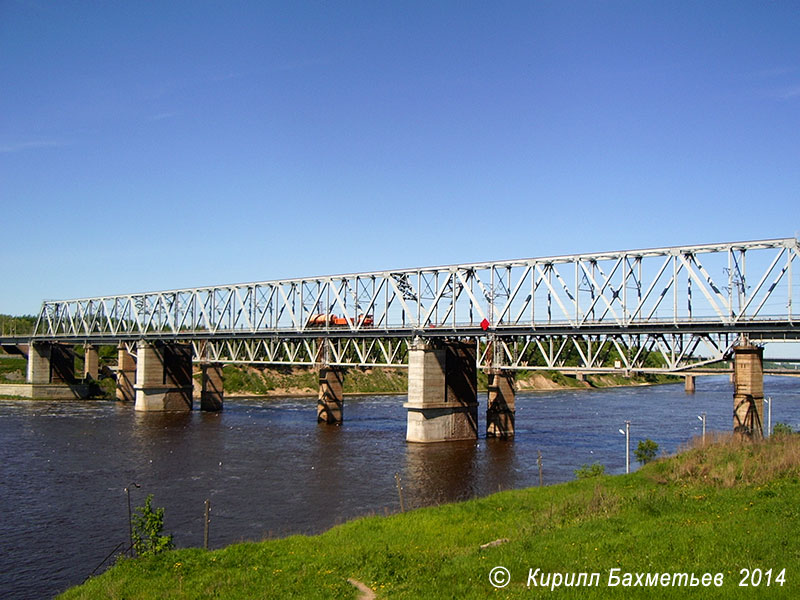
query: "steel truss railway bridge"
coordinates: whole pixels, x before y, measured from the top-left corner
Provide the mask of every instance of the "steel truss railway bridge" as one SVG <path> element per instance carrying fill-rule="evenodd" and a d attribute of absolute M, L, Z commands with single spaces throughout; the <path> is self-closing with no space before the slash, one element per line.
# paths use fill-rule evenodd
<path fill-rule="evenodd" d="M 203 365 L 204 381 L 209 380 L 208 406 L 221 405 L 220 366 L 224 363 L 320 366 L 320 420 L 341 421 L 341 367 L 403 366 L 409 368 L 409 439 L 423 441 L 469 437 L 474 429 L 476 368 L 490 373 L 488 429 L 502 436 L 513 432 L 513 372 L 520 370 L 556 370 L 568 372 L 683 373 L 733 357 L 756 374 L 737 374 L 737 383 L 749 378 L 756 387 L 761 376 L 761 342 L 797 340 L 800 335 L 793 299 L 798 296 L 799 241 L 793 238 L 585 254 L 337 275 L 44 302 L 32 337 L 3 342 L 29 344 L 29 385 L 57 383 L 64 346 L 116 344 L 120 347 L 119 381 L 139 409 L 163 410 L 185 405 L 186 372 L 191 380 L 191 361 Z M 760 408 L 759 389 L 742 388 L 735 396 L 749 396 L 755 403 L 734 425 L 754 429 Z M 739 360 L 738 348 L 757 362 Z"/>

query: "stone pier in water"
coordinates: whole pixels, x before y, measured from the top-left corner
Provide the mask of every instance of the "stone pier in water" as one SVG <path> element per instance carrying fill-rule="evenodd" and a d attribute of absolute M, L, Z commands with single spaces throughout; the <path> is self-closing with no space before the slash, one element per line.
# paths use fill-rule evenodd
<path fill-rule="evenodd" d="M 317 421 L 321 423 L 340 425 L 343 420 L 343 384 L 344 372 L 341 368 L 329 366 L 323 366 L 319 371 L 319 388 L 317 408 Z"/>
<path fill-rule="evenodd" d="M 134 409 L 138 411 L 187 411 L 192 409 L 193 400 L 192 379 L 192 345 L 173 343 L 147 342 L 139 341 L 137 345 L 136 382 L 134 387 L 135 397 Z"/>
<path fill-rule="evenodd" d="M 416 340 L 409 353 L 409 378 L 408 401 L 404 406 L 407 410 L 407 442 L 430 442 L 477 439 L 478 404 L 477 397 L 476 341 L 462 341 Z"/>
<path fill-rule="evenodd" d="M 763 402 L 764 398 L 763 383 L 763 348 L 747 344 L 734 348 L 734 405 L 733 426 L 734 432 L 738 435 L 755 439 L 763 438 Z"/>
<path fill-rule="evenodd" d="M 486 418 L 486 436 L 507 439 L 513 437 L 515 433 L 515 375 L 513 371 L 498 369 L 493 369 L 489 372 L 487 409 Z"/>

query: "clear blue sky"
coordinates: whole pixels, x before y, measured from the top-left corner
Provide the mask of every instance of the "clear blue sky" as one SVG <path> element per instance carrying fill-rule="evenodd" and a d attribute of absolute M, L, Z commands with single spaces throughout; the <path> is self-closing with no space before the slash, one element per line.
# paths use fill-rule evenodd
<path fill-rule="evenodd" d="M 329 2 L 132 2 L 0 0 L 0 313 L 37 313 L 42 300 L 358 271 L 658 246 L 794 236 L 800 227 L 800 2 Z"/>

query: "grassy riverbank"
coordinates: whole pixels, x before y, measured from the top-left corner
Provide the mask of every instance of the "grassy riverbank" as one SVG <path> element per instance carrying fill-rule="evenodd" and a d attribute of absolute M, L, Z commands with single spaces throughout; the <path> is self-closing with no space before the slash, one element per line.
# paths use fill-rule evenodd
<path fill-rule="evenodd" d="M 261 367 L 242 365 L 226 365 L 223 370 L 225 393 L 231 395 L 317 395 L 319 387 L 319 374 L 317 369 L 304 367 Z M 343 388 L 344 394 L 391 393 L 405 393 L 407 389 L 407 373 L 406 369 L 380 368 L 348 368 L 345 373 Z"/>
<path fill-rule="evenodd" d="M 17 383 L 26 381 L 27 361 L 24 357 L 10 355 L 0 354 L 0 383 Z"/>
<path fill-rule="evenodd" d="M 784 435 L 760 444 L 741 444 L 728 439 L 650 464 L 628 476 L 602 476 L 549 487 L 503 492 L 481 499 L 385 517 L 361 518 L 314 537 L 301 536 L 235 545 L 211 552 L 188 548 L 144 559 L 122 560 L 108 572 L 60 596 L 65 600 L 84 598 L 140 599 L 160 598 L 357 598 L 359 593 L 347 579 L 363 582 L 383 598 L 523 598 L 548 596 L 568 598 L 644 597 L 795 598 L 800 587 L 800 436 Z M 628 574 L 686 573 L 700 581 L 705 573 L 722 578 L 722 586 L 609 587 L 610 576 Z M 528 587 L 529 569 L 539 569 L 552 584 L 555 574 L 598 573 L 597 586 L 548 591 Z M 488 575 L 495 566 L 507 567 L 512 583 L 498 591 L 491 586 Z M 761 577 L 757 586 L 740 587 L 744 568 Z"/>

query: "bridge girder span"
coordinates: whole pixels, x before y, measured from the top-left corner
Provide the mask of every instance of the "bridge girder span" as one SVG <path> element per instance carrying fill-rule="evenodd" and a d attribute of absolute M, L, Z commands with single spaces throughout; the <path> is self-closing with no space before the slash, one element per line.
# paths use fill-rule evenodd
<path fill-rule="evenodd" d="M 478 338 L 477 367 L 487 371 L 493 369 L 529 371 L 542 370 L 583 373 L 597 372 L 654 373 L 678 373 L 726 360 L 739 338 L 735 335 L 658 335 L 591 336 L 587 335 L 562 336 L 486 337 Z M 378 367 L 406 368 L 413 339 L 317 338 L 313 339 L 278 339 L 202 340 L 192 342 L 195 362 L 247 364 L 313 366 Z M 135 356 L 136 342 L 127 342 L 127 350 Z"/>
<path fill-rule="evenodd" d="M 569 368 L 575 354 L 581 370 L 603 369 L 601 358 L 615 351 L 624 370 L 662 369 L 679 370 L 694 356 L 717 361 L 740 335 L 763 338 L 800 336 L 792 301 L 798 294 L 794 271 L 800 259 L 800 244 L 794 238 L 696 246 L 688 246 L 398 270 L 44 302 L 32 341 L 111 343 L 141 340 L 187 340 L 219 362 L 267 362 L 275 364 L 318 364 L 321 358 L 335 364 L 404 365 L 410 340 L 416 337 L 481 338 L 481 364 L 522 369 Z M 654 352 L 661 354 L 660 366 L 642 364 Z"/>

